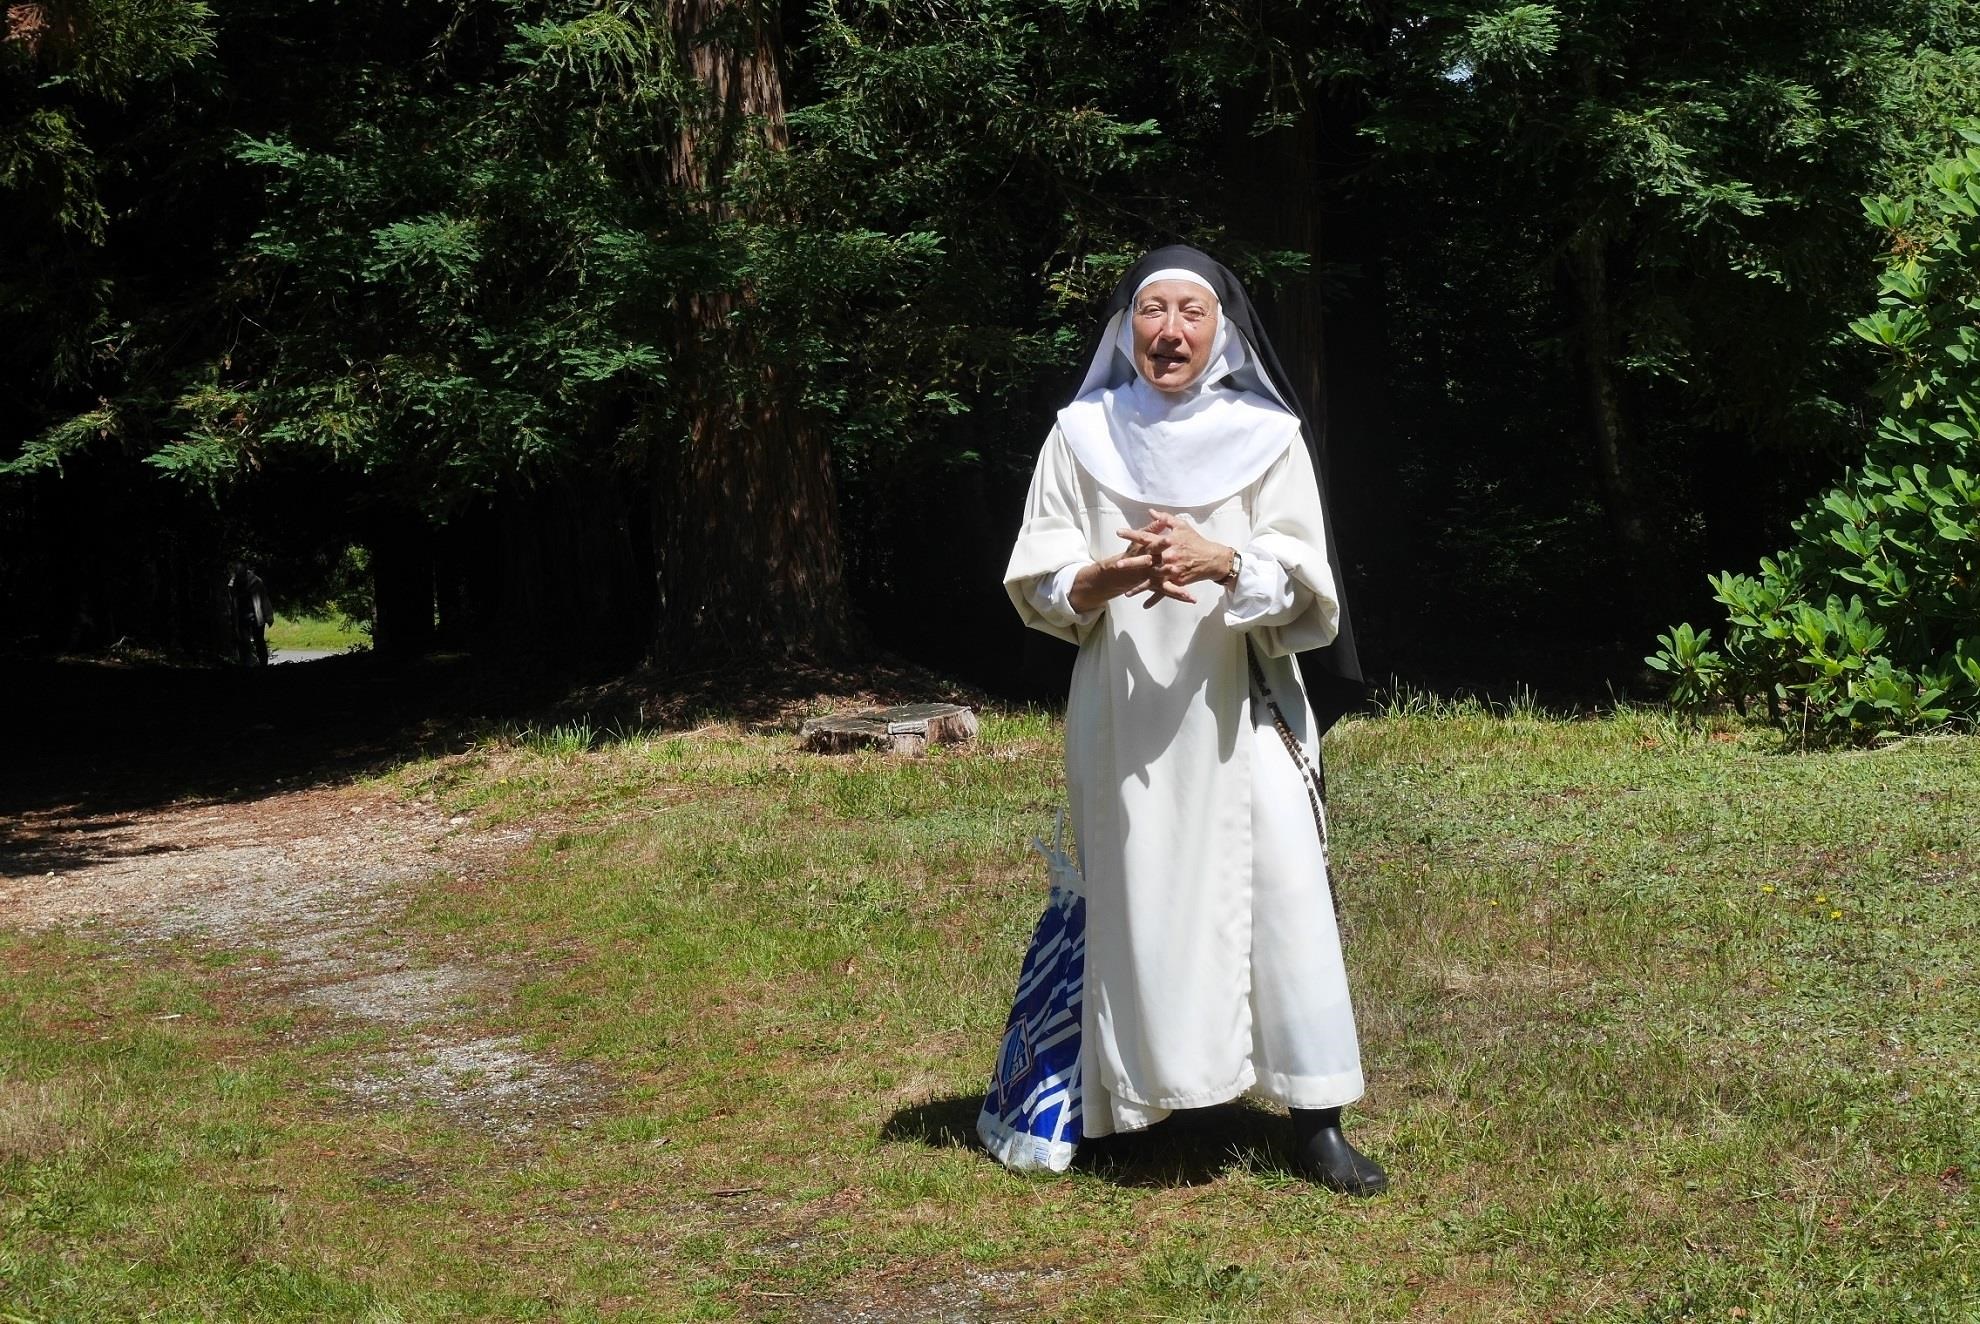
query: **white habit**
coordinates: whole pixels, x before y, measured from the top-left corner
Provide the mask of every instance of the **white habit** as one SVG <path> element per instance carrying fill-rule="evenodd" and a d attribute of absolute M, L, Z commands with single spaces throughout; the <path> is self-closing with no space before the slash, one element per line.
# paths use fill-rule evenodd
<path fill-rule="evenodd" d="M 1291 1107 L 1315 1109 L 1349 1104 L 1364 1092 L 1359 1050 L 1321 844 L 1304 783 L 1261 702 L 1252 704 L 1245 636 L 1256 642 L 1268 685 L 1311 759 L 1317 760 L 1315 725 L 1291 654 L 1328 644 L 1337 629 L 1337 593 L 1324 550 L 1321 503 L 1309 453 L 1295 426 L 1232 475 L 1239 486 L 1207 504 L 1159 506 L 1192 519 L 1205 536 L 1244 553 L 1236 585 L 1190 584 L 1196 604 L 1122 596 L 1080 616 L 1067 598 L 1077 568 L 1128 549 L 1117 531 L 1147 525 L 1153 504 L 1121 493 L 1139 476 L 1115 472 L 1105 486 L 1090 470 L 1107 467 L 1103 439 L 1068 440 L 1067 425 L 1096 392 L 1068 408 L 1040 455 L 1004 584 L 1025 623 L 1079 645 L 1067 713 L 1066 771 L 1088 907 L 1082 1060 L 1085 1136 L 1150 1126 L 1172 1109 L 1206 1106 L 1251 1093 Z"/>

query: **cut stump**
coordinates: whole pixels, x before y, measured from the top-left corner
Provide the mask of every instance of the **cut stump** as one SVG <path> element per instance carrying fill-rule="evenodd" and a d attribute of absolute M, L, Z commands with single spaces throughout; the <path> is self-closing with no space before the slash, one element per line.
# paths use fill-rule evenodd
<path fill-rule="evenodd" d="M 899 754 L 923 754 L 930 743 L 960 743 L 974 738 L 979 726 L 971 708 L 948 703 L 922 703 L 867 710 L 852 714 L 809 719 L 803 723 L 800 734 L 803 747 L 813 752 L 841 753 L 863 748 L 879 748 Z"/>

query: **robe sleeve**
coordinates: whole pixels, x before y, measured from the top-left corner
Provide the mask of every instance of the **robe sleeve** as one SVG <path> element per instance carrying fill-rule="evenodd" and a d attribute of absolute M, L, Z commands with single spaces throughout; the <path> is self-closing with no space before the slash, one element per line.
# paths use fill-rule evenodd
<path fill-rule="evenodd" d="M 1223 618 L 1226 627 L 1237 629 L 1282 625 L 1296 619 L 1313 596 L 1284 566 L 1254 540 L 1241 549 L 1240 567 L 1236 580 L 1226 591 Z"/>
<path fill-rule="evenodd" d="M 1060 430 L 1055 426 L 1039 457 L 1026 500 L 1022 522 L 1004 577 L 1004 585 L 1024 624 L 1078 645 L 1100 613 L 1095 611 L 1066 618 L 1060 611 L 1042 608 L 1033 591 L 1055 587 L 1052 579 L 1071 566 L 1075 571 L 1092 560 L 1087 536 L 1082 527 L 1076 463 Z"/>
<path fill-rule="evenodd" d="M 1258 482 L 1253 504 L 1253 538 L 1244 551 L 1248 561 L 1255 554 L 1271 558 L 1287 575 L 1292 596 L 1279 610 L 1264 612 L 1249 620 L 1226 620 L 1235 628 L 1248 628 L 1266 656 L 1278 656 L 1322 647 L 1332 642 L 1339 629 L 1339 608 L 1335 577 L 1325 553 L 1325 533 L 1317 480 L 1303 439 L 1296 439 Z"/>
<path fill-rule="evenodd" d="M 1086 626 L 1096 619 L 1103 607 L 1096 607 L 1082 613 L 1071 605 L 1071 594 L 1077 574 L 1085 566 L 1083 562 L 1069 565 L 1052 574 L 1042 575 L 1031 581 L 1026 593 L 1028 601 L 1046 621 L 1059 626 Z"/>

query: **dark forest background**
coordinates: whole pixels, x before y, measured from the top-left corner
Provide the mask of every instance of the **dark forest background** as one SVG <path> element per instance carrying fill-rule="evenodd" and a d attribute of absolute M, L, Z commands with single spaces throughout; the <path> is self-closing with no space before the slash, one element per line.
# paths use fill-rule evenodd
<path fill-rule="evenodd" d="M 1864 196 L 1916 194 L 1980 107 L 1980 7 L 1952 0 L 1564 0 L 1553 4 L 859 0 L 548 3 L 541 0 L 50 0 L 5 7 L 0 103 L 0 650 L 55 655 L 137 648 L 191 660 L 228 654 L 227 564 L 248 561 L 292 612 L 336 601 L 371 619 L 381 654 L 447 648 L 605 666 L 893 653 L 1006 692 L 1047 692 L 1062 660 L 1019 628 L 998 584 L 1033 457 L 1078 372 L 1099 303 L 1137 253 L 1167 241 L 1195 242 L 1242 270 L 1327 435 L 1340 543 L 1369 675 L 1435 686 L 1632 687 L 1660 628 L 1713 610 L 1706 572 L 1754 563 L 1864 454 L 1879 417 L 1873 386 L 1887 366 L 1849 325 L 1874 307 L 1893 236 L 1865 218 Z"/>

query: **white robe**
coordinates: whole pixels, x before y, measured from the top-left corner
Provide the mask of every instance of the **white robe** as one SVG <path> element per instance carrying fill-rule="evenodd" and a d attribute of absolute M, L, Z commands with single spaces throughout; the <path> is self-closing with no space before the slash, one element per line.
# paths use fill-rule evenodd
<path fill-rule="evenodd" d="M 1225 500 L 1183 510 L 1209 539 L 1242 549 L 1249 565 L 1230 594 L 1212 584 L 1191 585 L 1196 604 L 1122 597 L 1080 616 L 1063 600 L 1077 567 L 1124 550 L 1118 530 L 1146 525 L 1151 509 L 1113 494 L 1085 471 L 1056 427 L 1040 456 L 1004 583 L 1025 623 L 1079 645 L 1067 713 L 1066 764 L 1071 814 L 1088 901 L 1082 1065 L 1084 1134 L 1094 1137 L 1149 1126 L 1173 1109 L 1206 1106 L 1250 1092 L 1294 1108 L 1325 1108 L 1353 1102 L 1363 1091 L 1358 1045 L 1319 835 L 1303 784 L 1262 703 L 1251 705 L 1245 634 L 1256 642 L 1268 685 L 1311 760 L 1318 756 L 1315 726 L 1291 654 L 1331 642 L 1339 623 L 1335 581 L 1325 558 L 1320 499 L 1308 452 L 1297 438 L 1255 481 Z"/>

